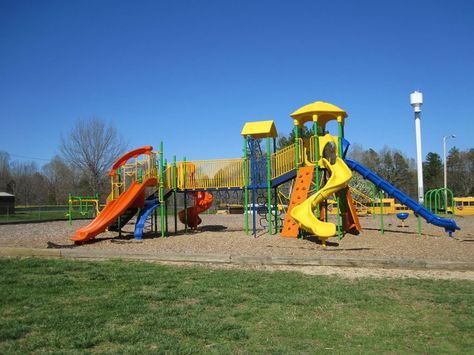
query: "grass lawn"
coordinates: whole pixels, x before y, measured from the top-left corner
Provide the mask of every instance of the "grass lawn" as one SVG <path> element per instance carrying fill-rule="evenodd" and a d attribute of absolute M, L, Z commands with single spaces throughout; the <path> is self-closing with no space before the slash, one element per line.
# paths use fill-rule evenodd
<path fill-rule="evenodd" d="M 52 220 L 61 219 L 68 220 L 67 210 L 61 211 L 63 210 L 54 211 L 56 210 L 41 210 L 18 210 L 15 214 L 5 215 L 0 215 L 0 222 L 30 221 L 47 220 Z M 83 215 L 79 212 L 73 211 L 72 217 L 75 220 L 79 219 L 92 218 L 88 215 Z"/>
<path fill-rule="evenodd" d="M 472 353 L 474 346 L 474 283 L 465 281 L 444 281 L 405 279 L 368 279 L 350 280 L 334 277 L 310 276 L 297 273 L 227 270 L 165 266 L 135 262 L 82 262 L 35 259 L 0 259 L 0 353 L 51 352 L 99 352 L 244 353 L 314 353 L 318 352 L 353 353 Z"/>

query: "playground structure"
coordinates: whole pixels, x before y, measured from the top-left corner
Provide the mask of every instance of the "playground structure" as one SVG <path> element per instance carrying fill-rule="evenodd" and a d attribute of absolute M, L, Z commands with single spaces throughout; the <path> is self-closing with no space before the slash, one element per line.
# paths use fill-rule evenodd
<path fill-rule="evenodd" d="M 66 215 L 68 218 L 70 226 L 72 223 L 72 218 L 74 207 L 79 207 L 79 212 L 82 216 L 89 215 L 90 207 L 94 208 L 95 216 L 98 216 L 99 212 L 99 197 L 97 193 L 95 196 L 75 196 L 69 193 L 68 198 L 68 212 Z"/>
<path fill-rule="evenodd" d="M 262 206 L 267 223 L 266 228 L 269 234 L 281 233 L 283 237 L 296 238 L 306 232 L 319 238 L 324 246 L 328 238 L 336 236 L 340 239 L 347 233 L 357 234 L 362 230 L 357 212 L 369 207 L 353 198 L 353 194 L 361 194 L 348 186 L 353 171 L 357 172 L 379 189 L 379 200 L 383 201 L 383 191 L 398 200 L 428 222 L 443 228 L 450 234 L 459 229 L 454 220 L 439 217 L 359 163 L 345 157 L 350 143 L 344 138 L 344 124 L 348 114 L 337 106 L 320 101 L 304 106 L 291 114 L 294 123 L 295 143 L 281 149 L 276 149 L 277 130 L 274 121 L 245 122 L 241 133 L 243 140 L 243 157 L 231 159 L 184 161 L 177 162 L 175 156 L 172 163 L 165 162 L 162 142 L 157 153 L 149 145 L 127 153 L 116 162 L 109 173 L 112 190 L 107 203 L 96 219 L 87 226 L 78 230 L 71 239 L 77 242 L 88 241 L 107 229 L 119 231 L 133 216 L 138 214 L 135 226 L 135 238 L 141 239 L 147 222 L 156 232 L 159 207 L 161 236 L 165 237 L 168 227 L 168 200 L 172 198 L 175 232 L 178 219 L 187 229 L 195 230 L 201 222 L 199 215 L 212 205 L 213 194 L 222 191 L 242 191 L 245 220 L 245 233 L 249 236 L 251 216 L 253 237 L 257 235 L 257 210 Z M 288 206 L 283 223 L 280 219 L 280 187 L 291 184 Z M 308 122 L 312 123 L 312 136 L 306 140 L 300 137 L 301 128 Z M 337 136 L 327 133 L 327 123 L 331 121 L 337 121 Z M 179 193 L 184 195 L 184 209 L 178 212 L 176 200 Z M 328 222 L 329 213 L 336 215 L 336 223 Z M 187 206 L 187 196 L 195 201 L 191 206 Z M 383 202 L 379 209 L 383 215 Z"/>

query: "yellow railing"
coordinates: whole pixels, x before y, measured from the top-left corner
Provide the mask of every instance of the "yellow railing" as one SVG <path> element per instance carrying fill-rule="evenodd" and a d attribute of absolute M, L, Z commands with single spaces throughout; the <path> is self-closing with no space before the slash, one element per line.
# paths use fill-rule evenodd
<path fill-rule="evenodd" d="M 272 154 L 271 159 L 272 170 L 271 168 L 272 175 L 272 179 L 274 179 L 296 169 L 296 142 Z M 303 161 L 304 153 L 303 139 L 299 139 L 300 144 L 299 153 L 299 159 L 300 165 Z"/>
<path fill-rule="evenodd" d="M 180 189 L 200 189 L 223 188 L 240 188 L 244 187 L 244 159 L 240 158 L 219 160 L 207 160 L 184 162 L 177 163 L 177 187 Z"/>
<path fill-rule="evenodd" d="M 357 195 L 363 198 L 366 203 L 371 203 L 373 198 L 370 197 L 361 191 L 352 186 L 349 186 L 350 190 L 353 195 Z"/>
<path fill-rule="evenodd" d="M 305 139 L 303 144 L 306 149 L 307 159 L 308 157 L 309 162 L 314 163 L 316 163 L 316 159 L 315 152 L 316 152 L 315 139 L 319 139 L 317 137 L 313 136 L 308 139 Z"/>
<path fill-rule="evenodd" d="M 365 204 L 361 202 L 354 198 L 352 199 L 358 213 L 365 214 L 366 214 L 369 209 L 369 207 Z"/>
<path fill-rule="evenodd" d="M 127 190 L 134 181 L 141 181 L 153 177 L 159 179 L 157 172 L 156 159 L 156 154 L 153 153 L 148 155 L 143 155 L 128 163 L 120 167 L 120 171 L 111 177 L 111 193 L 107 198 L 108 202 L 117 198 L 123 191 Z"/>
<path fill-rule="evenodd" d="M 164 188 L 167 189 L 172 189 L 173 187 L 173 166 L 172 164 L 168 164 L 165 168 L 164 175 L 164 180 L 163 178 L 164 184 Z"/>

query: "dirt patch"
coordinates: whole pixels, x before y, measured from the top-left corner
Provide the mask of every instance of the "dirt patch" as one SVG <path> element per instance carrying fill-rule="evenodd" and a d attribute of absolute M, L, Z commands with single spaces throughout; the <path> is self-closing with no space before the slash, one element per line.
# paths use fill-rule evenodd
<path fill-rule="evenodd" d="M 158 262 L 166 265 L 199 266 L 209 269 L 222 269 L 255 270 L 274 272 L 277 271 L 283 271 L 300 272 L 309 275 L 336 276 L 351 279 L 355 279 L 368 277 L 373 278 L 403 278 L 432 279 L 445 280 L 450 279 L 474 281 L 474 271 L 423 270 L 388 269 L 374 268 L 353 268 L 343 267 L 321 266 L 264 265 L 250 265 L 228 264 L 202 264 L 178 262 Z"/>
<path fill-rule="evenodd" d="M 169 237 L 164 238 L 148 235 L 141 241 L 134 241 L 133 236 L 134 223 L 127 224 L 121 237 L 115 232 L 105 232 L 98 236 L 93 242 L 77 246 L 69 239 L 77 228 L 86 225 L 89 221 L 75 221 L 71 227 L 67 222 L 56 222 L 0 226 L 0 247 L 67 248 L 79 248 L 83 250 L 105 250 L 117 255 L 127 252 L 169 252 L 185 254 L 228 254 L 246 256 L 269 256 L 273 257 L 312 256 L 358 257 L 362 258 L 379 257 L 396 260 L 401 259 L 456 261 L 474 261 L 474 216 L 459 217 L 455 220 L 461 228 L 451 239 L 443 229 L 422 222 L 422 234 L 418 236 L 416 219 L 412 214 L 408 219 L 406 228 L 399 227 L 400 222 L 393 216 L 384 216 L 384 235 L 380 231 L 380 218 L 361 217 L 361 223 L 364 229 L 359 236 L 347 235 L 339 241 L 337 237 L 329 239 L 327 248 L 323 248 L 317 239 L 309 237 L 302 239 L 285 238 L 275 235 L 268 235 L 259 227 L 256 238 L 244 234 L 244 215 L 202 215 L 203 222 L 198 232 L 183 234 L 184 226 L 178 222 L 178 234 L 174 234 L 174 221 L 171 216 L 168 221 Z M 345 268 L 301 267 L 307 273 L 315 272 L 332 273 Z M 396 271 L 381 270 L 385 276 Z M 438 270 L 432 277 L 442 277 Z M 355 275 L 359 275 L 362 269 L 355 269 Z M 283 267 L 271 266 L 275 271 Z M 417 273 L 411 270 L 412 276 Z M 401 276 L 403 270 L 398 270 Z"/>

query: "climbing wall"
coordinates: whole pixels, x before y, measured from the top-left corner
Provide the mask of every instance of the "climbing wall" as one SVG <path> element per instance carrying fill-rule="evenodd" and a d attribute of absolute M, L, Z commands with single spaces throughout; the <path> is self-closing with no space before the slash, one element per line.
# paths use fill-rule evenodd
<path fill-rule="evenodd" d="M 314 171 L 314 166 L 307 166 L 299 168 L 291 196 L 290 203 L 286 215 L 281 235 L 284 237 L 291 237 L 295 238 L 298 236 L 299 228 L 298 224 L 291 216 L 291 211 L 294 207 L 298 205 L 307 199 L 313 177 Z"/>

